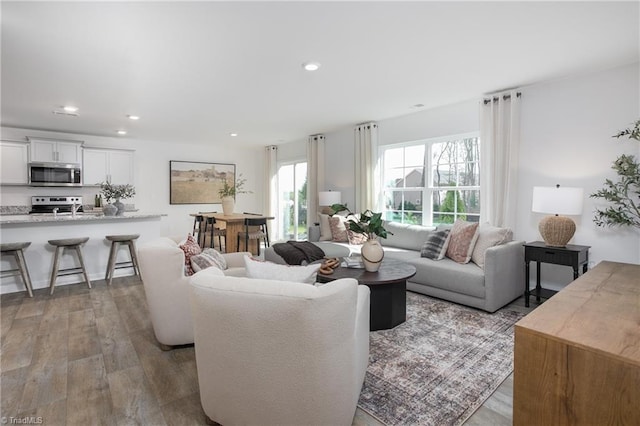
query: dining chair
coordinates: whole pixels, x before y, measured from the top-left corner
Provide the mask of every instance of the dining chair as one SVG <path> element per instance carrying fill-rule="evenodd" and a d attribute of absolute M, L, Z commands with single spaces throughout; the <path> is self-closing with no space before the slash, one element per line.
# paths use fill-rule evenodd
<path fill-rule="evenodd" d="M 210 247 L 215 249 L 215 237 L 217 237 L 219 241 L 219 247 L 221 253 L 223 251 L 222 244 L 222 237 L 225 237 L 226 241 L 226 229 L 222 229 L 216 226 L 216 221 L 215 217 L 206 217 L 204 228 L 202 245 L 203 249 L 206 242 L 207 233 L 209 233 L 210 241 Z"/>
<path fill-rule="evenodd" d="M 244 218 L 244 230 L 237 233 L 237 246 L 240 247 L 240 238 L 244 239 L 245 243 L 245 250 L 249 252 L 249 240 L 257 240 L 257 255 L 260 255 L 260 240 L 264 240 L 266 247 L 270 247 L 267 223 L 267 218 Z"/>
<path fill-rule="evenodd" d="M 197 214 L 199 215 L 194 216 L 194 222 L 193 226 L 192 235 L 196 240 L 201 247 L 203 246 L 202 238 L 203 234 L 202 232 L 203 228 L 202 229 L 204 218 L 201 214 Z"/>

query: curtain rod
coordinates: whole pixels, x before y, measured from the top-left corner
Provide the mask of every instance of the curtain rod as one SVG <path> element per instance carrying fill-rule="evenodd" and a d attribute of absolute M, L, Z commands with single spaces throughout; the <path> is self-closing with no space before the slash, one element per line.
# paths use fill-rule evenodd
<path fill-rule="evenodd" d="M 500 100 L 501 99 L 497 96 L 490 99 L 484 99 L 483 101 L 484 105 L 485 105 L 493 101 L 496 102 Z M 503 95 L 503 100 L 506 100 L 511 98 L 511 95 Z M 517 97 L 521 97 L 522 93 L 521 92 L 517 92 L 516 95 Z"/>

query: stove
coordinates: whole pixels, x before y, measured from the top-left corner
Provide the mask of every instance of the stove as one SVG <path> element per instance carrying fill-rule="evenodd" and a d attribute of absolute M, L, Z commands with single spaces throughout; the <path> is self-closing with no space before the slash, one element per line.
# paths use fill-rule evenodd
<path fill-rule="evenodd" d="M 73 205 L 80 205 L 76 212 L 83 212 L 83 198 L 80 196 L 32 196 L 31 198 L 32 208 L 29 214 L 50 214 L 54 212 L 54 208 L 59 213 L 72 212 Z"/>

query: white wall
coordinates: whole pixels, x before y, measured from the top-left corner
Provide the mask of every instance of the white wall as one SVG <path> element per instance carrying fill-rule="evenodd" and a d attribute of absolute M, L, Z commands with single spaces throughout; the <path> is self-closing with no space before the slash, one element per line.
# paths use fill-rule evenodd
<path fill-rule="evenodd" d="M 629 126 L 640 117 L 639 100 L 639 72 L 638 63 L 610 70 L 532 85 L 522 88 L 521 143 L 518 183 L 518 222 L 514 232 L 515 238 L 529 241 L 540 240 L 537 225 L 542 216 L 530 212 L 533 186 L 550 185 L 579 186 L 585 189 L 585 203 L 582 217 L 577 218 L 577 231 L 572 243 L 592 246 L 590 253 L 591 265 L 606 260 L 640 263 L 640 231 L 628 228 L 606 229 L 596 227 L 592 221 L 595 202 L 587 196 L 601 187 L 606 177 L 612 178 L 616 175 L 610 168 L 612 162 L 621 153 L 631 153 L 640 156 L 640 142 L 612 139 L 611 135 Z M 479 130 L 478 98 L 470 101 L 415 113 L 410 115 L 378 121 L 380 146 Z M 325 134 L 327 143 L 326 189 L 341 190 L 345 201 L 352 205 L 355 199 L 353 189 L 354 171 L 353 129 L 349 128 Z M 561 286 L 572 279 L 571 269 L 544 264 L 543 280 Z"/>
<path fill-rule="evenodd" d="M 603 187 L 604 178 L 615 178 L 615 172 L 611 168 L 612 162 L 623 152 L 640 156 L 640 142 L 627 139 L 616 139 L 611 136 L 628 127 L 640 118 L 639 97 L 639 68 L 637 64 L 602 72 L 532 85 L 523 89 L 521 117 L 521 144 L 518 181 L 518 223 L 514 234 L 528 241 L 540 239 L 536 225 L 543 216 L 531 212 L 532 187 L 537 186 L 552 186 L 556 184 L 581 187 L 585 190 L 583 216 L 576 218 L 577 230 L 571 243 L 591 246 L 590 253 L 591 266 L 605 260 L 634 263 L 640 263 L 640 233 L 638 229 L 627 228 L 599 228 L 592 221 L 596 204 L 602 205 L 601 201 L 592 199 L 587 196 Z M 571 272 L 566 272 L 567 268 L 545 265 L 552 276 L 559 276 L 561 268 L 565 276 L 571 276 Z"/>
<path fill-rule="evenodd" d="M 262 211 L 263 201 L 264 147 L 246 148 L 197 144 L 190 144 L 184 141 L 166 142 L 142 141 L 132 139 L 103 137 L 2 127 L 0 131 L 3 140 L 26 140 L 25 136 L 36 136 L 85 141 L 85 146 L 135 149 L 135 177 L 136 197 L 132 200 L 125 200 L 125 203 L 135 203 L 136 208 L 144 212 L 167 214 L 165 227 L 167 235 L 184 235 L 192 229 L 193 219 L 189 217 L 189 213 L 200 211 L 221 211 L 221 204 L 169 205 L 169 160 L 235 163 L 237 173 L 242 173 L 247 180 L 246 189 L 254 192 L 250 194 L 239 194 L 236 200 L 236 211 Z M 59 188 L 41 188 L 2 186 L 0 203 L 4 206 L 13 205 L 30 205 L 30 197 L 34 195 L 48 195 L 77 194 L 85 197 L 85 203 L 92 204 L 94 195 L 99 192 L 99 188 L 93 187 L 71 189 Z"/>

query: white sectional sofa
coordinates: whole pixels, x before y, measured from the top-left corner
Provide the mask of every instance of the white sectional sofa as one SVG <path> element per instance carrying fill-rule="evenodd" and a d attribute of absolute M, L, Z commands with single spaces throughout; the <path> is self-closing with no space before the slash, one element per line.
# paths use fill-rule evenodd
<path fill-rule="evenodd" d="M 483 268 L 472 262 L 461 264 L 447 258 L 436 260 L 422 258 L 420 251 L 427 236 L 434 228 L 388 222 L 384 227 L 394 234 L 380 240 L 385 250 L 385 257 L 405 261 L 416 267 L 417 274 L 407 281 L 407 289 L 416 292 L 491 312 L 495 311 L 522 295 L 524 290 L 524 241 L 512 241 L 488 248 L 485 252 L 485 263 Z M 322 249 L 327 257 L 342 257 L 358 254 L 361 246 L 331 241 L 313 241 L 316 245 Z M 270 247 L 265 252 L 265 260 L 280 263 L 287 263 Z M 308 233 L 312 236 L 319 236 L 318 230 Z"/>

